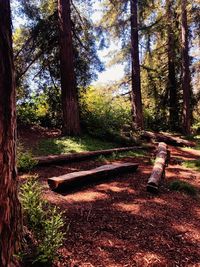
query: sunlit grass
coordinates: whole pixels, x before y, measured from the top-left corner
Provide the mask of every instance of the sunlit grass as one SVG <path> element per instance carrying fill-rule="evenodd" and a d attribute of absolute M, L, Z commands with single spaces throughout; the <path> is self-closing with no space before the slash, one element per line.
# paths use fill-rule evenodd
<path fill-rule="evenodd" d="M 67 137 L 55 138 L 51 138 L 44 140 L 41 141 L 38 145 L 32 152 L 36 155 L 43 155 L 56 154 L 81 152 L 98 150 L 116 148 L 118 145 L 115 143 L 109 142 L 97 139 L 93 137 L 85 135 L 86 136 L 80 137 Z"/>
<path fill-rule="evenodd" d="M 196 160 L 188 160 L 183 162 L 182 165 L 183 166 L 187 168 L 195 169 L 196 170 L 200 170 L 200 159 Z"/>
<path fill-rule="evenodd" d="M 109 161 L 122 159 L 128 157 L 144 157 L 146 154 L 147 153 L 143 150 L 139 150 L 137 151 L 131 151 L 119 152 L 121 153 L 116 152 L 112 153 L 113 154 L 108 156 L 100 155 L 97 159 L 97 161 L 105 162 Z"/>
<path fill-rule="evenodd" d="M 194 147 L 186 147 L 182 149 L 188 151 L 192 149 L 199 150 L 200 150 L 200 135 L 190 135 L 192 136 L 188 136 L 187 139 L 192 141 L 196 142 L 196 146 Z"/>

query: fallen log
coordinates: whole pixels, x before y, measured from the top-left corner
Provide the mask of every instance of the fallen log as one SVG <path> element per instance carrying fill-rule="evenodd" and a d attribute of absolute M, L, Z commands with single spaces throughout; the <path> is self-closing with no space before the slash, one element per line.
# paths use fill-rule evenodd
<path fill-rule="evenodd" d="M 134 146 L 136 147 L 128 147 L 118 148 L 103 150 L 94 151 L 77 153 L 73 153 L 57 155 L 53 155 L 37 157 L 33 158 L 36 160 L 38 166 L 46 165 L 54 163 L 60 164 L 58 163 L 65 163 L 75 161 L 83 160 L 96 157 L 100 155 L 112 155 L 110 154 L 115 153 L 125 152 L 127 151 L 143 149 L 144 148 L 140 147 Z"/>
<path fill-rule="evenodd" d="M 165 174 L 165 168 L 168 162 L 169 152 L 168 150 L 167 152 L 167 145 L 164 143 L 159 143 L 157 153 L 156 158 L 152 172 L 147 184 L 147 191 L 149 192 L 156 193 L 158 192 L 159 182 L 160 184 L 161 179 Z"/>
<path fill-rule="evenodd" d="M 57 177 L 53 177 L 48 179 L 48 184 L 51 189 L 55 191 L 58 191 L 63 190 L 70 186 L 81 185 L 82 185 L 87 182 L 93 182 L 98 180 L 102 178 L 105 178 L 112 175 L 137 170 L 138 166 L 138 164 L 134 163 L 112 163 L 114 164 L 104 165 L 102 166 L 91 170 L 75 172 L 64 175 Z"/>
<path fill-rule="evenodd" d="M 183 146 L 194 147 L 195 145 L 195 143 L 194 142 L 183 139 L 181 136 L 177 135 L 173 135 L 168 133 L 163 133 L 165 132 L 158 133 L 147 131 L 146 131 L 141 134 L 141 137 L 149 141 L 152 140 L 154 140 L 158 142 L 164 142 L 169 145 L 171 145 L 183 147 Z"/>

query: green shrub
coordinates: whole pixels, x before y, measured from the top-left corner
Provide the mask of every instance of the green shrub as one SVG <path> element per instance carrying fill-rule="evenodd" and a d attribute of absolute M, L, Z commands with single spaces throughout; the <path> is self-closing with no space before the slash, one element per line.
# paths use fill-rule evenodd
<path fill-rule="evenodd" d="M 34 264 L 35 262 L 42 263 L 51 264 L 57 256 L 57 251 L 61 246 L 64 239 L 64 235 L 62 231 L 64 224 L 62 217 L 62 213 L 58 211 L 56 207 L 52 208 L 47 202 L 42 199 L 42 191 L 41 187 L 37 181 L 35 177 L 31 177 L 28 181 L 21 186 L 20 193 L 20 198 L 22 205 L 25 220 L 27 227 L 34 237 L 36 245 L 35 252 L 32 247 L 28 251 L 32 250 L 34 259 L 32 261 Z M 26 251 L 25 254 L 26 257 Z"/>
<path fill-rule="evenodd" d="M 196 196 L 197 194 L 197 189 L 192 185 L 184 181 L 179 180 L 175 180 L 173 181 L 169 184 L 169 188 L 170 190 L 183 192 L 187 194 L 192 196 Z"/>
<path fill-rule="evenodd" d="M 18 154 L 17 159 L 17 168 L 21 171 L 31 171 L 37 164 L 37 162 L 33 157 L 31 152 L 26 152 Z"/>
<path fill-rule="evenodd" d="M 131 106 L 129 101 L 127 101 L 122 97 L 115 97 L 112 92 L 109 92 L 109 90 L 103 90 L 100 88 L 89 87 L 87 90 L 82 93 L 80 98 L 81 102 L 81 116 L 83 125 L 87 130 L 91 134 L 105 139 L 116 141 L 112 138 L 118 138 L 119 140 L 120 134 L 120 130 L 122 130 L 124 125 L 131 125 Z"/>

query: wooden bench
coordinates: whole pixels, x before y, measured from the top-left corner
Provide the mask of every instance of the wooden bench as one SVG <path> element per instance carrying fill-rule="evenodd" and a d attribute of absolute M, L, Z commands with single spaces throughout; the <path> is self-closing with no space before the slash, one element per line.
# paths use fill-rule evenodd
<path fill-rule="evenodd" d="M 75 172 L 64 175 L 57 177 L 53 177 L 48 179 L 48 183 L 50 188 L 57 191 L 62 190 L 70 186 L 79 185 L 81 185 L 87 182 L 95 182 L 102 178 L 106 178 L 113 175 L 137 170 L 138 166 L 138 164 L 134 163 L 112 163 L 114 164 L 104 165 L 94 169 L 83 171 Z"/>

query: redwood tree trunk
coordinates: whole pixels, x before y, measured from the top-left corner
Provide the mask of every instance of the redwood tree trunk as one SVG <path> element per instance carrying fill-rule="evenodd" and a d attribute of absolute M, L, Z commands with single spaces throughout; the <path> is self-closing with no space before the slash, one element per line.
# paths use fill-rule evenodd
<path fill-rule="evenodd" d="M 190 81 L 191 81 L 189 65 L 189 55 L 188 34 L 187 13 L 187 0 L 182 0 L 181 6 L 181 10 L 182 30 L 182 79 L 183 99 L 183 130 L 185 134 L 190 134 L 191 130 L 191 120 L 190 101 L 191 94 L 190 89 Z"/>
<path fill-rule="evenodd" d="M 0 266 L 3 267 L 17 266 L 17 264 L 14 260 L 13 256 L 17 251 L 19 244 L 19 236 L 21 232 L 21 210 L 17 195 L 17 174 L 15 164 L 15 152 L 16 130 L 15 94 L 15 85 L 13 61 L 12 40 L 10 6 L 10 0 L 0 0 Z"/>
<path fill-rule="evenodd" d="M 130 1 L 131 11 L 131 46 L 132 66 L 132 107 L 133 121 L 136 127 L 137 128 L 142 129 L 144 128 L 143 123 L 142 100 L 141 95 L 141 85 L 140 72 L 139 51 L 139 47 L 138 42 L 139 44 L 138 37 L 138 14 L 137 10 L 138 2 L 137 0 L 132 0 Z"/>
<path fill-rule="evenodd" d="M 61 74 L 61 83 L 62 99 L 63 121 L 63 133 L 67 135 L 80 135 L 80 127 L 79 110 L 78 97 L 75 79 L 74 64 L 73 48 L 72 41 L 72 32 L 71 17 L 70 4 L 70 0 L 58 0 L 58 13 L 59 17 L 60 39 L 60 52 Z"/>
<path fill-rule="evenodd" d="M 173 1 L 169 0 L 167 2 L 167 20 L 168 25 L 167 29 L 168 41 L 168 81 L 167 88 L 169 92 L 169 119 L 170 129 L 172 130 L 176 130 L 176 128 L 178 121 L 177 99 L 177 84 L 176 80 L 175 61 L 175 39 L 173 25 L 173 9 L 172 11 L 173 6 L 172 5 Z"/>

